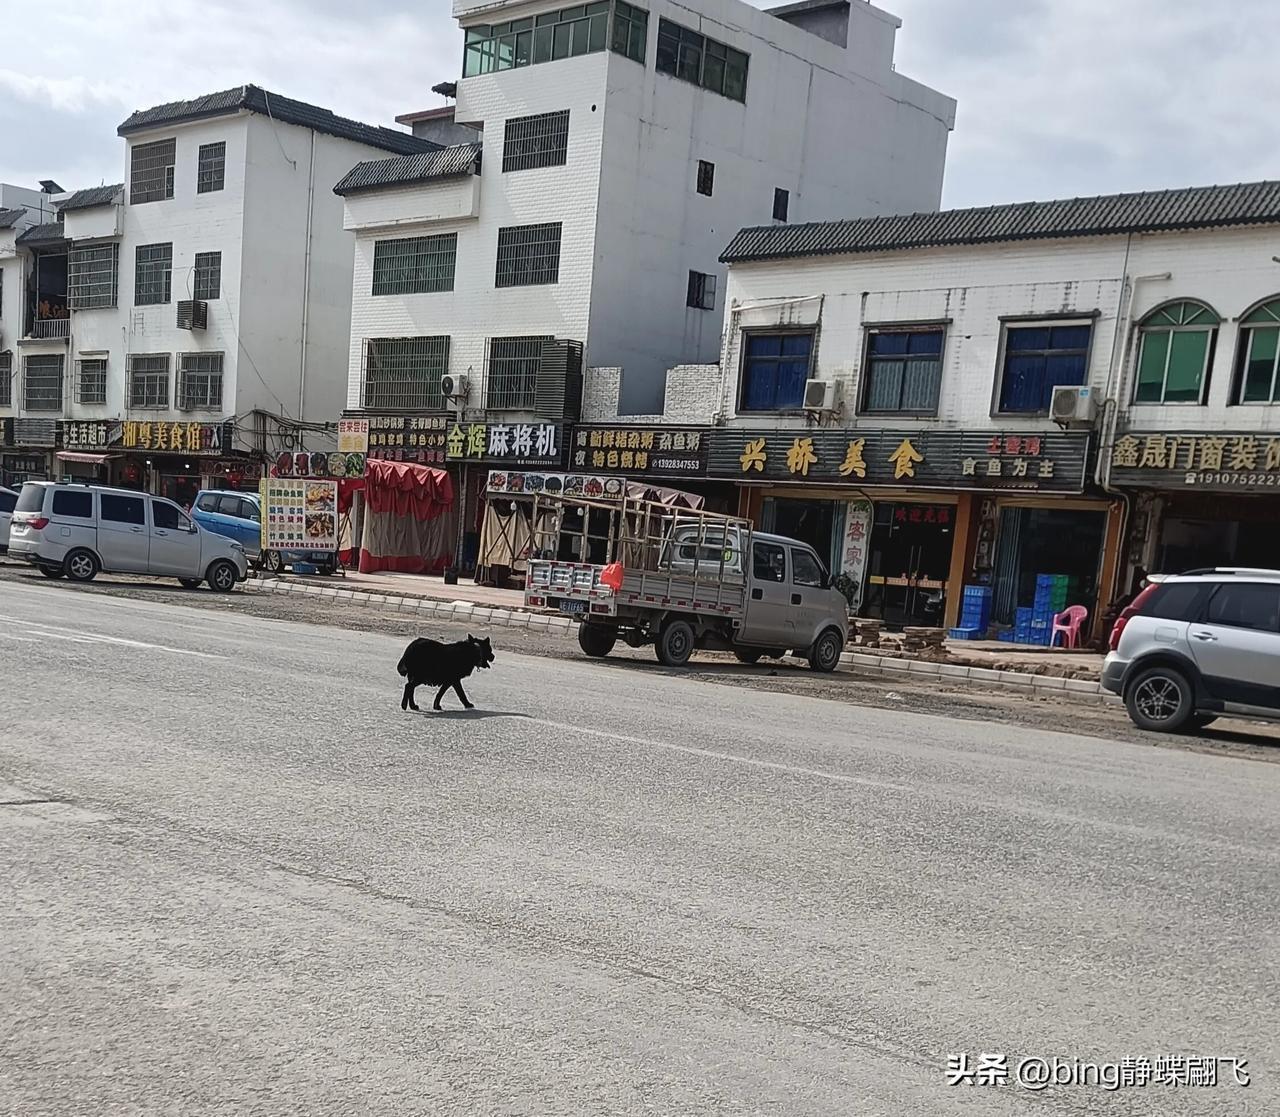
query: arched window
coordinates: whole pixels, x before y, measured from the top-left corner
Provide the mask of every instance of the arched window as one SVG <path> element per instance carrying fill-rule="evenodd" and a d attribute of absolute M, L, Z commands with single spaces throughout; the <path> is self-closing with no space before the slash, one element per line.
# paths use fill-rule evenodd
<path fill-rule="evenodd" d="M 1280 376 L 1277 371 L 1280 360 L 1280 297 L 1259 306 L 1242 319 L 1238 354 L 1236 403 L 1269 403 L 1280 402 Z"/>
<path fill-rule="evenodd" d="M 1146 317 L 1140 325 L 1140 346 L 1134 403 L 1202 403 L 1208 378 L 1208 369 L 1220 319 L 1212 310 L 1199 302 L 1183 301 L 1164 306 Z"/>

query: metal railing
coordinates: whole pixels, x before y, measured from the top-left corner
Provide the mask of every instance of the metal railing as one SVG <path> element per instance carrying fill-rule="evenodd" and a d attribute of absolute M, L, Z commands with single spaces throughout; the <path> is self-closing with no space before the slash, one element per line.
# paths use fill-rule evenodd
<path fill-rule="evenodd" d="M 70 338 L 70 318 L 61 319 L 35 319 L 32 323 L 27 336 L 32 339 L 47 340 L 65 340 Z"/>

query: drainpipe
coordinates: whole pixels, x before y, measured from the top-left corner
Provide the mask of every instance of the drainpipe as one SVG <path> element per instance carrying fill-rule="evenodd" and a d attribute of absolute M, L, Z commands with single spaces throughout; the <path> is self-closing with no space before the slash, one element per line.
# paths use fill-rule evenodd
<path fill-rule="evenodd" d="M 300 370 L 299 400 L 297 417 L 300 421 L 304 417 L 308 345 L 309 317 L 309 296 L 310 292 L 315 175 L 315 133 L 313 129 L 310 139 L 310 147 L 304 264 L 304 278 L 301 323 Z"/>

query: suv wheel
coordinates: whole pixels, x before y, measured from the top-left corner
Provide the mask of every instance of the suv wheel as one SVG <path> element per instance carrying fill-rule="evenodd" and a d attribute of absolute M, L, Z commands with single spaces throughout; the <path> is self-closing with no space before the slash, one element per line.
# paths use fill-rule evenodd
<path fill-rule="evenodd" d="M 82 583 L 91 581 L 99 571 L 100 565 L 95 555 L 86 549 L 79 548 L 72 550 L 64 559 L 64 571 L 69 580 Z"/>
<path fill-rule="evenodd" d="M 813 670 L 823 673 L 830 673 L 837 669 L 844 646 L 844 642 L 838 629 L 830 628 L 821 633 L 810 649 L 808 657 L 809 665 Z"/>
<path fill-rule="evenodd" d="M 211 565 L 208 571 L 207 580 L 210 588 L 217 592 L 227 593 L 233 590 L 238 579 L 238 575 L 235 566 L 228 560 L 218 560 Z"/>
<path fill-rule="evenodd" d="M 1157 666 L 1141 671 L 1126 689 L 1125 704 L 1131 720 L 1140 728 L 1161 732 L 1173 732 L 1184 726 L 1194 715 L 1194 693 L 1191 683 L 1181 671 L 1173 667 Z"/>

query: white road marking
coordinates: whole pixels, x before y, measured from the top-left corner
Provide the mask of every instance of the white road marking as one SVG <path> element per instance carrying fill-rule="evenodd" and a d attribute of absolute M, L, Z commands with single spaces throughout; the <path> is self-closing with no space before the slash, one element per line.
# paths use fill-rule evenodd
<path fill-rule="evenodd" d="M 821 779 L 831 782 L 872 787 L 910 793 L 918 790 L 898 783 L 758 759 L 740 755 L 605 731 L 532 717 L 523 720 L 573 734 L 586 734 L 620 742 L 667 750 L 708 759 L 718 760 L 795 775 Z"/>
<path fill-rule="evenodd" d="M 221 655 L 138 641 L 54 625 L 46 624 L 0 615 L 0 620 L 24 626 L 27 636 L 81 643 L 104 644 L 138 649 L 155 650 L 176 654 L 208 659 L 225 659 Z M 22 640 L 23 636 L 6 633 L 11 639 Z"/>

